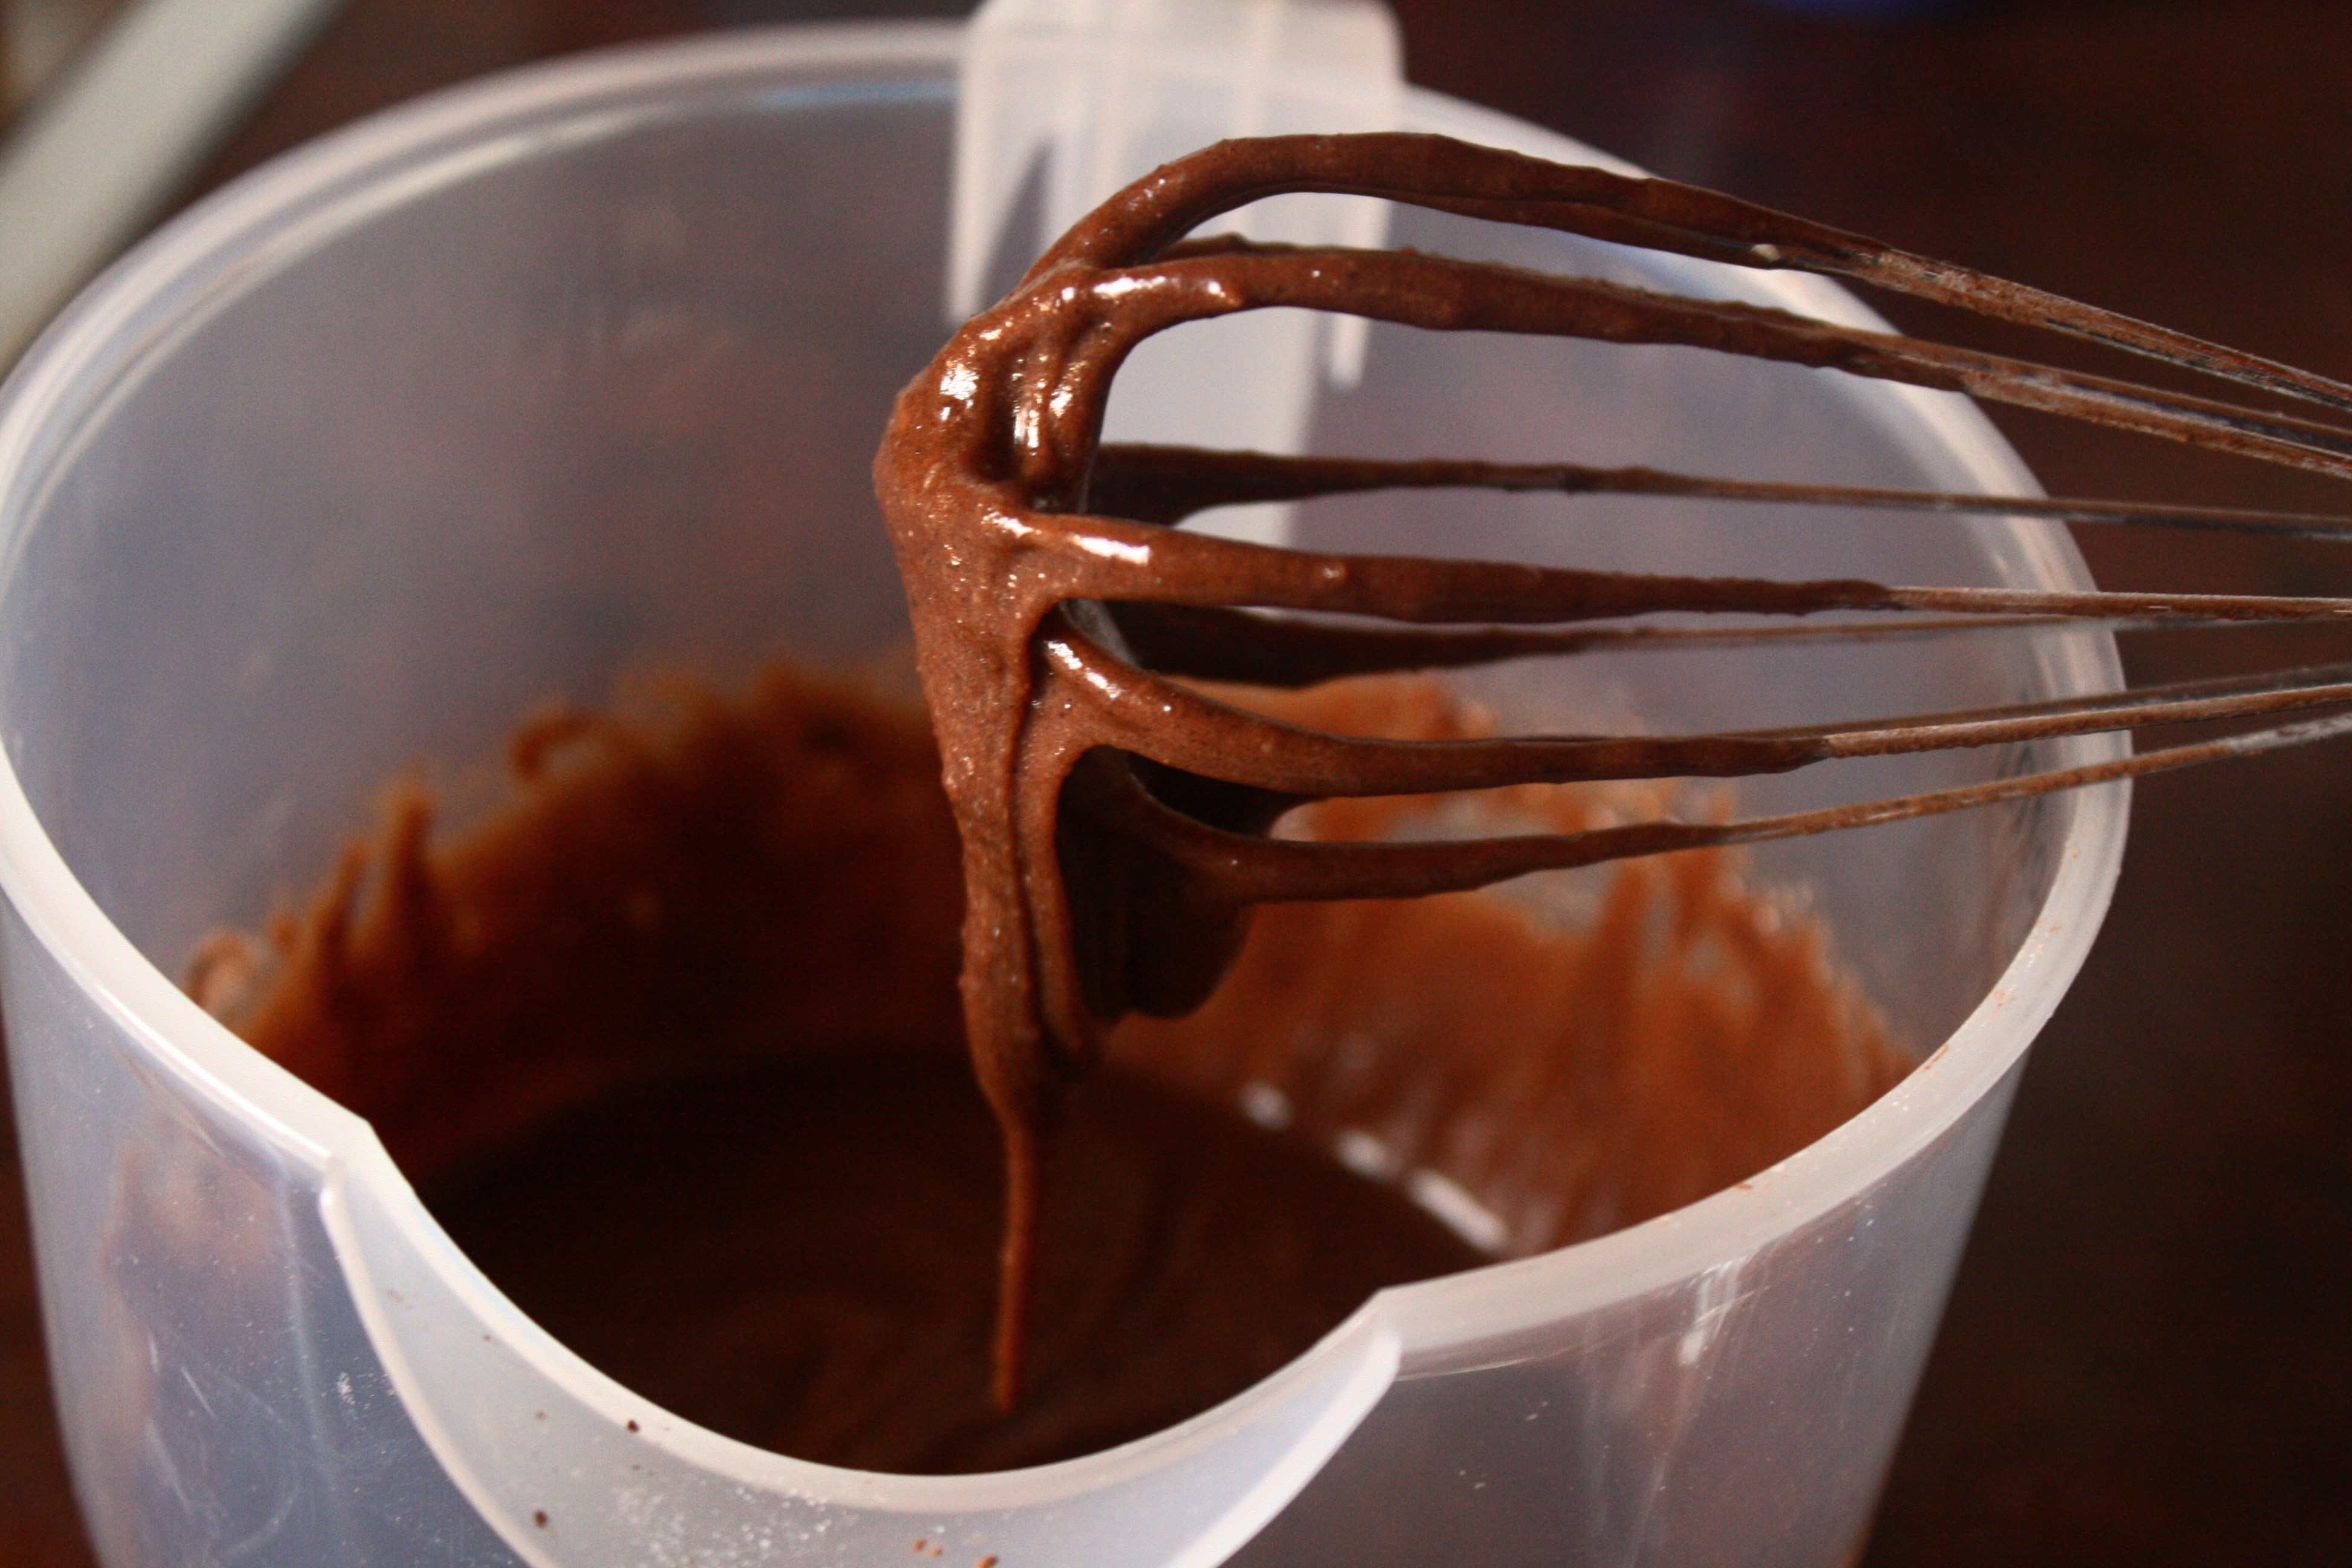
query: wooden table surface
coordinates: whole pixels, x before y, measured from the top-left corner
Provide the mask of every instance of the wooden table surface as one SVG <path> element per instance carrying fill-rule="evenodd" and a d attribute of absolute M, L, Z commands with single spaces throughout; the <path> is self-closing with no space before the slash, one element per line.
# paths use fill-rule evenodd
<path fill-rule="evenodd" d="M 2352 990 L 2345 983 L 2352 901 L 2352 744 L 2142 784 L 2122 886 L 2096 952 L 2036 1050 L 1865 1560 L 1872 1566 L 2352 1563 Z M 2012 0 L 1879 26 L 1806 20 L 1741 0 L 1399 0 L 1414 79 L 1563 131 L 1645 165 L 2347 378 L 2352 363 L 2352 8 L 2336 0 Z M 352 117 L 456 79 L 545 55 L 692 28 L 806 17 L 963 11 L 962 4 L 790 4 L 783 0 L 353 0 L 190 193 Z M 0 1566 L 87 1563 L 50 1419 L 14 1158 L 0 1170 Z M 2350 510 L 2341 489 L 2021 416 L 1995 416 L 2053 492 Z M 2352 556 L 2318 548 L 2102 532 L 2082 542 L 2106 585 L 2352 594 Z M 1897 323 L 1986 347 L 2019 348 L 2020 335 L 1887 304 Z M 2140 677 L 2189 668 L 2179 640 L 2131 651 Z"/>

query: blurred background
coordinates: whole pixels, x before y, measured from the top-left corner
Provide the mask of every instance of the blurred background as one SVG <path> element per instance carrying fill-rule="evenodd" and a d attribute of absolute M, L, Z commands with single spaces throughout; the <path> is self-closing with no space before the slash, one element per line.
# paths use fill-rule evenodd
<path fill-rule="evenodd" d="M 1865 1558 L 1871 1568 L 2084 1563 L 2335 1564 L 2352 1562 L 2352 750 L 2341 744 L 2141 784 L 2123 884 L 2094 957 L 2037 1047 Z M 1549 126 L 1651 168 L 2345 378 L 2352 361 L 2352 5 L 2315 0 L 1397 0 L 1412 80 Z M 321 5 L 183 151 L 147 205 L 168 209 L 344 121 L 461 79 L 550 55 L 713 26 L 968 11 L 955 0 L 350 0 Z M 88 1563 L 52 1429 L 13 1146 L 0 1163 L 0 1566 Z M 1992 414 L 2052 492 L 2342 511 L 2352 499 L 2322 482 L 1999 409 Z M 2081 540 L 2104 586 L 2352 595 L 2352 553 L 2313 546 L 2090 530 Z M 99 0 L 0 0 L 0 176 L 119 24 L 142 8 Z M 2098 360 L 2016 331 L 1873 299 L 1902 328 L 2098 369 Z M 2179 634 L 2135 639 L 2126 655 L 2139 679 L 2195 673 L 2220 645 Z M 2341 658 L 2305 634 L 2236 634 L 2230 658 Z M 37 204 L 0 205 L 0 260 L 42 220 Z"/>
<path fill-rule="evenodd" d="M 0 8 L 0 116 L 7 115 L 54 78 L 115 6 L 115 0 L 14 0 Z"/>

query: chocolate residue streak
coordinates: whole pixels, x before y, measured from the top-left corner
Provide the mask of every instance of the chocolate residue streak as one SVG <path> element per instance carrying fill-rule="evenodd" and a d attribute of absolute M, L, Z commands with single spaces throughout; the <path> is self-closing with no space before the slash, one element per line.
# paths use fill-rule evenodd
<path fill-rule="evenodd" d="M 1065 1097 L 1043 1209 L 1028 1393 L 1009 1418 L 990 1402 L 989 1353 L 1003 1189 L 995 1124 L 965 1065 L 957 1017 L 958 846 L 924 719 L 849 685 L 779 669 L 737 701 L 677 681 L 630 695 L 628 720 L 547 713 L 517 737 L 511 804 L 436 843 L 426 792 L 404 783 L 326 886 L 262 940 L 215 939 L 192 988 L 259 1047 L 369 1118 L 460 1246 L 535 1320 L 638 1394 L 727 1435 L 821 1461 L 898 1472 L 985 1470 L 1071 1457 L 1162 1428 L 1232 1395 L 1298 1355 L 1377 1289 L 1612 1228 L 1753 1173 L 1861 1107 L 1905 1064 L 1822 959 L 1818 933 L 1742 894 L 1722 853 L 1601 872 L 1600 915 L 1570 930 L 1489 895 L 1274 910 L 1250 932 L 1225 990 L 1191 1019 L 1130 1021 L 1109 1037 L 1103 1068 Z M 1475 734 L 1478 722 L 1429 679 L 1387 677 L 1270 700 L 1298 721 L 1403 738 Z M 1654 805 L 1638 787 L 1513 792 L 1496 809 L 1553 824 Z M 1432 802 L 1328 805 L 1311 826 L 1337 837 L 1409 830 Z"/>
<path fill-rule="evenodd" d="M 352 844 L 328 886 L 259 942 L 216 937 L 197 958 L 189 989 L 268 1054 L 371 1121 L 404 1170 L 423 1179 L 565 1108 L 630 1085 L 793 1051 L 929 1048 L 957 1037 L 955 836 L 932 777 L 937 753 L 921 725 L 841 685 L 777 675 L 742 702 L 724 703 L 684 681 L 646 686 L 626 700 L 644 722 L 552 710 L 522 726 L 509 750 L 519 802 L 427 853 L 433 804 L 414 780 L 390 790 L 380 832 Z"/>
<path fill-rule="evenodd" d="M 1109 1062 L 1147 1061 L 1201 1094 L 1242 1093 L 1319 1144 L 1369 1135 L 1387 1168 L 1408 1182 L 1443 1176 L 1495 1218 L 1497 1248 L 1517 1256 L 1586 1239 L 1696 1201 L 1778 1162 L 1867 1105 L 1912 1067 L 1865 999 L 1830 964 L 1821 927 L 1747 889 L 1730 850 L 1703 849 L 1592 871 L 1573 923 L 1488 893 L 1442 894 L 1421 900 L 1282 904 L 1260 910 L 1233 966 L 1209 1003 L 1180 1021 L 1131 1016 L 1108 1038 Z M 1655 784 L 1508 788 L 1470 804 L 1426 796 L 1326 802 L 1298 813 L 1285 830 L 1323 841 L 1362 842 L 1465 827 L 1569 834 L 1662 814 L 1675 797 Z M 1488 728 L 1430 679 L 1384 677 L 1332 683 L 1307 694 L 1224 693 L 1289 722 L 1339 734 L 1410 741 L 1475 740 Z"/>

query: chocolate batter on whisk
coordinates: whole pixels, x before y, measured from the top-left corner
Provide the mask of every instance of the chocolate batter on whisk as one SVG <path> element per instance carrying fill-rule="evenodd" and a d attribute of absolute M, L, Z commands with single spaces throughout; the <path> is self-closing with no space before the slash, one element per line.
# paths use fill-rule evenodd
<path fill-rule="evenodd" d="M 1411 134 L 1228 142 L 1168 165 L 1117 195 L 1053 247 L 1007 300 L 971 321 L 901 396 L 875 473 L 898 555 L 962 846 L 966 898 L 961 993 L 975 1065 L 1004 1136 L 1008 1206 L 996 1348 L 996 1399 L 1019 1396 L 1043 1164 L 1061 1089 L 1094 1058 L 1103 1026 L 1129 1013 L 1183 1014 L 1212 992 L 1257 904 L 1427 895 L 1556 867 L 1890 821 L 2315 739 L 2347 726 L 2328 719 L 1990 784 L 1785 817 L 1412 844 L 1307 844 L 1268 837 L 1275 821 L 1305 802 L 1548 783 L 1769 773 L 1822 761 L 2281 711 L 2352 700 L 2352 668 L 2326 668 L 2011 708 L 1774 731 L 1661 739 L 1552 737 L 1414 742 L 1354 740 L 1278 723 L 1169 679 L 1202 676 L 1294 688 L 1347 672 L 1440 667 L 1677 634 L 1632 628 L 1538 630 L 1658 612 L 1941 612 L 1936 625 L 2068 616 L 2112 621 L 2347 619 L 2346 601 L 2008 591 L 1615 574 L 1508 564 L 1313 554 L 1171 531 L 1164 525 L 1205 506 L 1393 486 L 1633 490 L 2342 533 L 2342 520 L 1784 486 L 1556 466 L 1322 459 L 1097 447 L 1111 377 L 1138 342 L 1185 321 L 1272 306 L 1339 310 L 1426 330 L 1511 331 L 1699 347 L 1956 391 L 2352 478 L 2352 436 L 2334 426 L 1746 307 L 1417 254 L 1277 247 L 1183 237 L 1215 216 L 1265 195 L 1308 190 L 1361 194 L 1751 267 L 1811 269 L 2084 337 L 2261 389 L 2352 411 L 2352 388 L 1716 195 Z M 1339 612 L 1402 626 L 1331 629 L 1260 612 Z M 1901 635 L 1916 625 L 1817 631 L 1835 637 Z"/>

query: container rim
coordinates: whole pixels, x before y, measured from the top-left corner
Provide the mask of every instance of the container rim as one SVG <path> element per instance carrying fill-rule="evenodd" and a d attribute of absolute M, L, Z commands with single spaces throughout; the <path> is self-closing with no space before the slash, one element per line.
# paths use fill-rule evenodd
<path fill-rule="evenodd" d="M 163 226 L 107 270 L 40 336 L 0 389 L 0 584 L 13 577 L 47 469 L 111 387 L 172 341 L 179 325 L 326 216 L 348 213 L 371 192 L 388 200 L 422 164 L 463 149 L 595 132 L 613 121 L 575 118 L 601 105 L 615 112 L 651 93 L 825 69 L 863 72 L 866 80 L 934 80 L 955 67 L 961 28 L 953 23 L 895 22 L 770 28 L 639 45 L 533 65 L 456 87 L 358 121 L 246 174 Z M 2031 930 L 1987 995 L 1910 1076 L 1855 1118 L 1750 1180 L 1663 1216 L 1569 1247 L 1381 1292 L 1325 1344 L 1359 1333 L 1370 1313 L 1401 1338 L 1404 1376 L 1549 1321 L 1639 1294 L 1760 1247 L 1850 1200 L 1938 1140 L 2013 1070 L 2087 956 L 2119 874 L 2130 789 L 2120 782 L 2060 798 L 2068 819 L 2053 885 Z M 574 1387 L 610 1382 L 515 1310 L 440 1230 L 362 1120 L 255 1051 L 200 1007 L 105 917 L 37 819 L 9 755 L 0 755 L 0 888 L 66 975 L 191 1092 L 267 1137 L 288 1159 L 364 1187 L 463 1296 L 533 1344 L 534 1360 Z M 2041 494 L 2024 466 L 1974 405 L 1957 395 L 1875 383 L 1872 394 L 1895 399 L 1914 428 L 1992 493 Z M 1422 89 L 1406 91 L 1407 125 L 1633 174 L 1633 166 L 1523 121 Z M 1009 1475 L 1067 1479 L 1130 1467 L 1146 1448 L 1198 1436 L 1251 1392 L 1223 1407 L 1120 1450 L 998 1477 L 887 1478 L 916 1504 L 970 1496 Z M 1759 297 L 1807 314 L 1883 330 L 1884 321 L 1826 279 L 1757 273 Z M 2045 587 L 2088 587 L 2091 575 L 2067 533 L 2053 523 L 2002 519 Z M 2058 689 L 2111 690 L 2122 678 L 2112 636 L 2086 631 L 2060 639 Z M 885 1479 L 789 1459 L 704 1434 L 745 1478 L 824 1493 L 824 1478 Z M 2119 738 L 2088 736 L 2065 743 L 2070 761 L 2120 753 Z"/>

